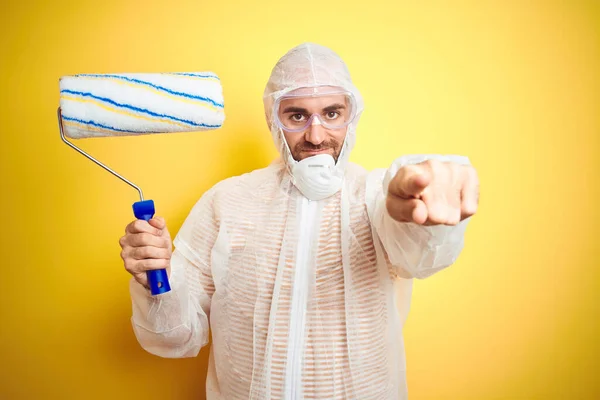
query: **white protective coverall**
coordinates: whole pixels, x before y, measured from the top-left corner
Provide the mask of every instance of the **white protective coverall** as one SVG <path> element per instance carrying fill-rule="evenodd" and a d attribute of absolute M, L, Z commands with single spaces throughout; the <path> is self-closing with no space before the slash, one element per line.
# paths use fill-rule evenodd
<path fill-rule="evenodd" d="M 282 157 L 268 167 L 222 181 L 207 191 L 195 205 L 174 240 L 175 249 L 171 261 L 171 291 L 155 297 L 133 279 L 130 287 L 133 306 L 132 324 L 138 341 L 148 352 L 163 357 L 194 357 L 209 340 L 209 325 L 212 333 L 207 389 L 207 399 L 405 399 L 407 395 L 402 330 L 409 308 L 413 278 L 424 278 L 454 263 L 463 247 L 467 219 L 456 226 L 423 226 L 395 221 L 388 215 L 385 205 L 387 184 L 400 166 L 432 158 L 469 164 L 466 157 L 423 155 L 399 157 L 388 170 L 367 171 L 348 161 L 363 103 L 342 60 L 331 50 L 315 44 L 303 44 L 291 50 L 278 61 L 267 84 L 264 99 L 266 114 L 276 144 Z M 281 132 L 272 122 L 272 104 L 280 96 L 297 88 L 321 85 L 340 87 L 353 93 L 358 103 L 359 115 L 350 126 L 336 168 L 342 168 L 344 179 L 341 190 L 323 200 L 309 201 L 293 184 L 290 171 L 291 158 Z"/>

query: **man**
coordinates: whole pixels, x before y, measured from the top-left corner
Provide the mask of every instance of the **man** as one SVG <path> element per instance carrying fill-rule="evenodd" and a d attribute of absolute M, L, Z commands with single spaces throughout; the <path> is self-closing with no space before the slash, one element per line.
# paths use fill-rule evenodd
<path fill-rule="evenodd" d="M 407 156 L 397 159 L 389 169 L 370 173 L 348 161 L 363 103 L 342 60 L 328 48 L 305 43 L 287 52 L 274 67 L 264 94 L 265 113 L 281 158 L 265 168 L 220 182 L 203 195 L 192 210 L 175 239 L 173 254 L 169 233 L 163 218 L 130 223 L 120 243 L 126 268 L 132 275 L 133 327 L 139 342 L 148 352 L 164 357 L 193 357 L 208 342 L 209 325 L 213 338 L 207 381 L 207 399 L 399 399 L 407 397 L 402 329 L 409 305 L 413 278 L 424 278 L 454 263 L 462 248 L 467 219 L 475 213 L 478 201 L 478 176 L 465 157 Z M 154 297 L 147 291 L 146 270 L 168 268 L 172 291 Z"/>

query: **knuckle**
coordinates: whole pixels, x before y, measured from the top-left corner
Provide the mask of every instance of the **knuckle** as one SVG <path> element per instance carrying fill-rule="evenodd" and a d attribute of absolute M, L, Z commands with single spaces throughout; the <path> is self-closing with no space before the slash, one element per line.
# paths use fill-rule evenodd
<path fill-rule="evenodd" d="M 428 219 L 432 224 L 446 224 L 448 219 L 443 211 L 435 208 L 433 208 L 429 210 Z"/>
<path fill-rule="evenodd" d="M 442 164 L 442 162 L 438 160 L 434 159 L 430 159 L 423 162 L 423 164 L 433 169 L 438 169 Z"/>
<path fill-rule="evenodd" d="M 137 266 L 138 264 L 138 270 L 143 271 L 145 271 L 149 269 L 149 264 L 148 260 L 145 259 L 143 260 L 138 261 Z"/>
<path fill-rule="evenodd" d="M 478 176 L 477 172 L 475 168 L 471 166 L 465 166 L 467 171 L 468 176 L 470 177 L 476 181 L 478 180 Z"/>
<path fill-rule="evenodd" d="M 467 205 L 463 207 L 463 212 L 462 212 L 466 217 L 471 216 L 475 214 L 477 210 L 477 206 L 475 205 Z"/>
<path fill-rule="evenodd" d="M 458 205 L 457 207 L 453 207 L 451 211 L 450 217 L 449 219 L 452 224 L 453 225 L 457 225 L 461 222 L 462 218 L 462 211 L 460 206 Z"/>
<path fill-rule="evenodd" d="M 451 179 L 451 182 L 455 182 L 461 178 L 460 169 L 461 165 L 457 165 L 452 163 L 447 163 L 446 166 L 447 166 L 446 170 Z"/>
<path fill-rule="evenodd" d="M 447 219 L 446 224 L 447 225 L 452 226 L 456 226 L 460 221 L 460 215 L 453 215 L 452 217 Z"/>
<path fill-rule="evenodd" d="M 150 254 L 149 253 L 149 249 L 145 247 L 140 247 L 136 248 L 136 258 L 140 260 L 144 259 L 149 258 Z"/>
<path fill-rule="evenodd" d="M 440 218 L 436 216 L 431 216 L 428 218 L 428 222 L 433 225 L 440 225 L 445 224 L 446 221 L 442 218 Z"/>
<path fill-rule="evenodd" d="M 139 231 L 145 230 L 144 229 L 147 222 L 143 220 L 136 220 L 134 223 L 134 228 Z"/>
<path fill-rule="evenodd" d="M 479 178 L 477 172 L 474 168 L 470 166 L 465 166 L 466 170 L 465 175 L 467 180 L 471 183 L 472 183 L 476 190 L 480 189 L 479 188 Z"/>
<path fill-rule="evenodd" d="M 134 263 L 129 259 L 125 259 L 124 262 L 124 266 L 127 271 L 131 273 L 134 271 Z"/>
<path fill-rule="evenodd" d="M 147 233 L 140 233 L 139 236 L 139 244 L 142 245 L 149 245 L 152 239 L 152 235 L 151 235 Z"/>
<path fill-rule="evenodd" d="M 157 254 L 155 248 L 149 247 L 145 247 L 142 251 L 143 258 L 149 259 L 150 258 L 155 258 Z"/>
<path fill-rule="evenodd" d="M 148 249 L 144 247 L 139 247 L 135 249 L 135 258 L 140 259 L 144 259 L 148 257 Z"/>
<path fill-rule="evenodd" d="M 413 165 L 404 165 L 399 168 L 396 173 L 392 178 L 390 182 L 399 182 L 405 179 L 405 177 L 410 175 L 411 172 L 414 167 Z M 395 186 L 396 185 L 390 184 L 390 189 L 394 188 Z"/>
<path fill-rule="evenodd" d="M 404 167 L 403 172 L 405 173 L 400 177 L 405 178 L 412 176 L 420 171 L 420 166 L 418 165 L 408 165 Z"/>

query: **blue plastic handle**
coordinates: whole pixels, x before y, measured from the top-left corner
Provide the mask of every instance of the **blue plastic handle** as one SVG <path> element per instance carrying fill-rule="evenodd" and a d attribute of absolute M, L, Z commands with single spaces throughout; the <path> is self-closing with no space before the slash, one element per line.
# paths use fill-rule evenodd
<path fill-rule="evenodd" d="M 153 270 L 147 271 L 147 276 L 152 295 L 156 295 L 165 293 L 171 290 L 166 269 L 160 269 L 158 270 Z M 136 218 L 148 221 L 154 216 L 155 210 L 154 202 L 151 200 L 143 200 L 145 201 L 140 201 L 133 204 L 133 210 Z"/>

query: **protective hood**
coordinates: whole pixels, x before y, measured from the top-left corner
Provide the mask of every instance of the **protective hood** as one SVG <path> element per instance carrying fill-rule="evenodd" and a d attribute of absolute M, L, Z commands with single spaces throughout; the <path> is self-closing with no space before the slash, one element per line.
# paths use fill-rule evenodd
<path fill-rule="evenodd" d="M 314 200 L 319 200 L 335 193 L 341 186 L 341 181 L 352 149 L 356 141 L 356 128 L 364 107 L 362 97 L 357 89 L 353 84 L 348 70 L 344 62 L 335 52 L 323 46 L 311 43 L 304 43 L 290 50 L 277 62 L 272 71 L 264 92 L 263 99 L 266 118 L 276 147 L 292 178 L 294 185 L 307 197 Z M 322 170 L 315 174 L 315 168 L 303 168 L 304 164 L 315 162 L 311 160 L 295 161 L 292 156 L 282 131 L 274 119 L 274 105 L 279 98 L 295 90 L 302 88 L 313 88 L 322 86 L 337 87 L 349 92 L 354 96 L 357 109 L 356 116 L 352 122 L 347 128 L 347 133 L 337 163 L 331 167 L 321 163 L 328 170 Z M 316 176 L 305 175 L 305 172 Z"/>

